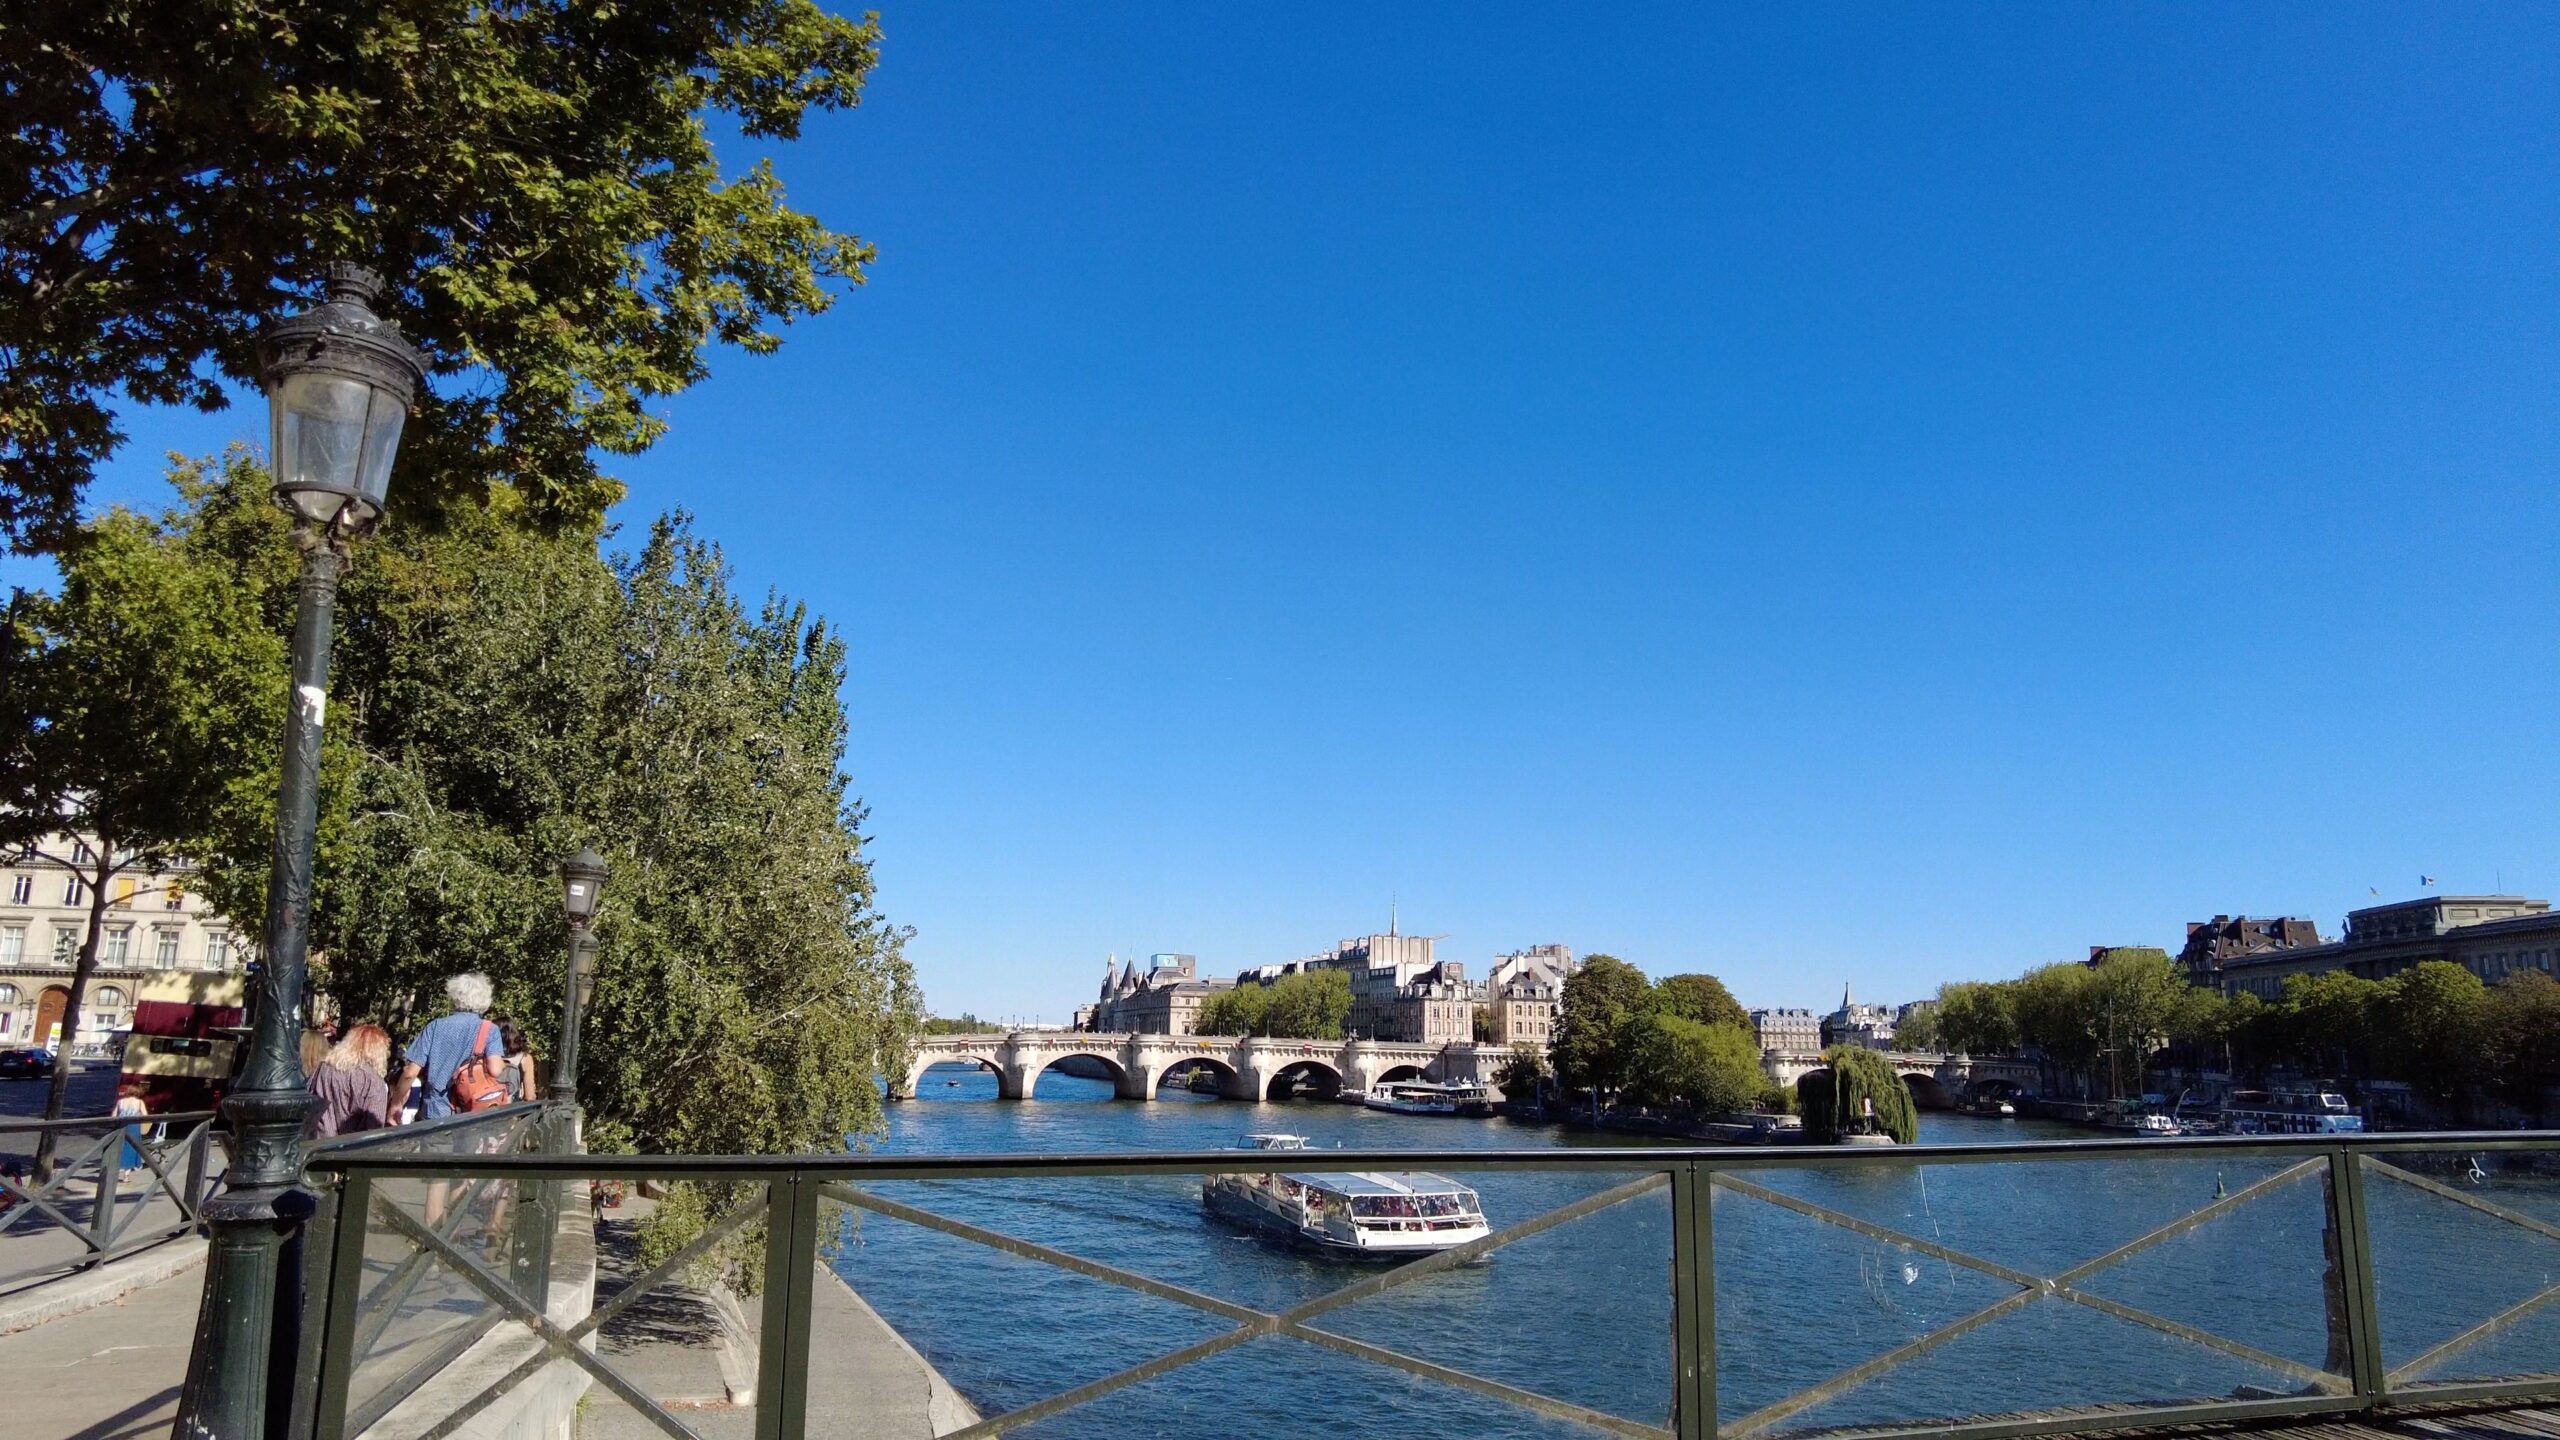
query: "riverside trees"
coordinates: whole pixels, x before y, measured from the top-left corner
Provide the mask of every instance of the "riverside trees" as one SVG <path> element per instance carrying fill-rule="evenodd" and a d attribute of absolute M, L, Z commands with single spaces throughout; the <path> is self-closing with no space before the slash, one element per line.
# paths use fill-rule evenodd
<path fill-rule="evenodd" d="M 1685 973 L 1652 983 L 1634 966 L 1613 956 L 1595 953 L 1564 984 L 1557 1023 L 1554 1055 L 1557 1077 L 1567 1089 L 1584 1092 L 1600 1105 L 1620 1096 L 1641 1105 L 1684 1108 L 1700 1116 L 1744 1108 L 1765 1097 L 1768 1087 L 1759 1062 L 1759 1048 L 1744 1011 L 1715 976 Z"/>
<path fill-rule="evenodd" d="M 1344 971 L 1326 968 L 1284 975 L 1270 985 L 1247 984 L 1213 995 L 1202 1006 L 1195 1026 L 1198 1034 L 1342 1040 L 1351 1005 L 1349 978 Z"/>
<path fill-rule="evenodd" d="M 404 1034 L 431 1015 L 445 974 L 484 970 L 542 1054 L 555 1054 L 566 941 L 553 866 L 586 843 L 613 860 L 580 1076 L 594 1145 L 716 1153 L 833 1149 L 880 1118 L 874 1075 L 900 1066 L 920 1008 L 902 942 L 875 907 L 859 805 L 845 776 L 844 643 L 833 627 L 779 597 L 753 607 L 738 599 L 719 551 L 678 514 L 655 523 L 635 551 L 607 561 L 590 538 L 527 527 L 504 505 L 450 509 L 433 525 L 394 518 L 347 579 L 326 749 L 312 914 L 315 986 L 345 1017 L 377 1020 Z M 263 908 L 272 836 L 282 643 L 292 616 L 291 545 L 260 468 L 237 453 L 219 465 L 182 469 L 180 506 L 157 519 L 114 513 L 85 529 L 67 565 L 93 543 L 130 557 L 134 587 L 187 600 L 183 614 L 232 616 L 208 631 L 256 674 L 198 682 L 172 657 L 167 702 L 184 713 L 150 721 L 162 744 L 192 746 L 175 770 L 206 795 L 168 824 L 214 904 L 239 917 Z M 48 645 L 105 645 L 115 636 L 75 606 Z M 16 751 L 11 794 L 77 781 L 33 773 L 52 761 Z M 225 685 L 252 699 L 234 713 L 205 707 Z M 66 693 L 41 663 L 20 672 L 47 694 Z"/>

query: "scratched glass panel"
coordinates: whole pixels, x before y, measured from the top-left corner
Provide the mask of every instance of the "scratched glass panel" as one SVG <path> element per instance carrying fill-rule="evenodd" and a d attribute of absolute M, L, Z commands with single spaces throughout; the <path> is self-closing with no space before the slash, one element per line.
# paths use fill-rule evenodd
<path fill-rule="evenodd" d="M 518 1242 L 530 1216 L 521 1185 L 484 1177 L 421 1179 L 382 1177 L 372 1183 L 372 1211 L 361 1218 L 366 1228 L 348 1387 L 350 1434 L 381 1421 L 471 1347 L 505 1314 L 496 1299 L 468 1273 L 467 1264 L 502 1282 L 514 1278 L 520 1262 Z M 367 1148 L 365 1153 L 440 1156 L 458 1161 L 521 1150 L 532 1133 L 527 1114 L 440 1126 Z"/>
<path fill-rule="evenodd" d="M 2386 1373 L 2394 1389 L 2552 1377 L 2560 1372 L 2560 1147 L 2543 1150 L 2401 1153 L 2365 1157 L 2364 1189 Z"/>
<path fill-rule="evenodd" d="M 582 1257 L 565 1250 L 556 1261 L 564 1286 L 551 1289 L 550 1317 L 563 1332 L 592 1326 L 592 1335 L 580 1337 L 606 1378 L 508 1326 L 492 1334 L 503 1350 L 477 1368 L 494 1371 L 509 1357 L 520 1363 L 550 1357 L 497 1401 L 511 1422 L 491 1433 L 561 1434 L 560 1421 L 573 1417 L 578 1440 L 664 1440 L 659 1415 L 675 1418 L 709 1440 L 752 1435 L 762 1394 L 757 1385 L 763 1290 L 767 1185 L 752 1182 L 673 1186 L 662 1200 L 646 1197 L 627 1187 L 606 1187 L 600 1196 L 582 1182 L 565 1197 L 573 1206 L 593 1205 L 594 1282 L 591 1296 L 575 1285 Z M 663 1276 L 652 1276 L 690 1247 L 694 1253 Z M 813 1320 L 824 1322 L 826 1306 L 813 1301 Z"/>
<path fill-rule="evenodd" d="M 2323 1257 L 2325 1203 L 2318 1172 L 2288 1161 L 2150 1156 L 2136 1162 L 2071 1160 L 1921 1165 L 1882 1156 L 1852 1164 L 1738 1172 L 1717 1188 L 1716 1225 L 1719 1408 L 1727 1440 L 1845 1427 L 1926 1425 L 1996 1416 L 2103 1411 L 2344 1391 L 2346 1379 L 2330 1372 L 2333 1279 Z"/>
<path fill-rule="evenodd" d="M 1645 1172 L 1450 1172 L 1448 1178 L 1482 1193 L 1485 1216 L 1495 1229 L 1520 1225 L 1588 1197 L 1649 1186 L 1639 1193 L 1490 1252 L 1480 1260 L 1394 1287 L 1313 1320 L 1316 1327 L 1512 1387 L 1651 1426 L 1669 1423 L 1673 1381 L 1672 1205 L 1668 1184 Z M 1569 1366 L 1555 1363 L 1559 1337 L 1576 1337 L 1578 1359 Z"/>
<path fill-rule="evenodd" d="M 1125 1440 L 1132 1436 L 1324 1436 L 1328 1440 L 1414 1440 L 1418 1436 L 1465 1436 L 1475 1440 L 1580 1440 L 1611 1432 L 1536 1412 L 1470 1390 L 1428 1380 L 1282 1336 L 1249 1342 L 1167 1375 L 1148 1380 L 1071 1411 L 1008 1432 L 1043 1440 Z"/>

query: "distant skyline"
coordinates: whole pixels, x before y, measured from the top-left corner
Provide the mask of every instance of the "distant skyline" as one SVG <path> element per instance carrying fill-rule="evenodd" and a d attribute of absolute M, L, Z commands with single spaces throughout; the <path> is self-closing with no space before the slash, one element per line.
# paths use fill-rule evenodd
<path fill-rule="evenodd" d="M 2544 7 L 1863 7 L 1853 10 L 1118 7 L 1078 13 L 886 5 L 884 62 L 858 113 L 819 119 L 777 162 L 794 198 L 880 246 L 871 281 L 766 358 L 721 353 L 650 455 L 619 461 L 626 537 L 667 506 L 691 507 L 754 592 L 775 585 L 846 627 L 855 786 L 868 802 L 879 891 L 937 1012 L 1066 1018 L 1097 986 L 1105 955 L 1187 950 L 1214 974 L 1293 957 L 1401 917 L 1467 965 L 1540 941 L 1722 976 L 1747 1004 L 1829 1007 L 1842 986 L 1893 1001 L 2122 943 L 2168 946 L 2212 913 L 2310 916 L 2332 935 L 2347 909 L 2436 889 L 2559 897 L 2560 545 L 2551 517 L 2560 417 L 2560 15 Z M 161 502 L 159 452 L 264 438 L 258 406 L 209 417 L 147 412 L 92 500 Z"/>

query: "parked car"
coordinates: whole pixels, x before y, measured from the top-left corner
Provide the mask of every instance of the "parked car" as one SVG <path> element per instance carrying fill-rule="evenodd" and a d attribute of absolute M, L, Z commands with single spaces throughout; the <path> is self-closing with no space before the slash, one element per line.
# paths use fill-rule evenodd
<path fill-rule="evenodd" d="M 31 1048 L 0 1050 L 0 1078 L 30 1079 L 50 1077 L 53 1072 L 56 1058 L 48 1051 Z"/>

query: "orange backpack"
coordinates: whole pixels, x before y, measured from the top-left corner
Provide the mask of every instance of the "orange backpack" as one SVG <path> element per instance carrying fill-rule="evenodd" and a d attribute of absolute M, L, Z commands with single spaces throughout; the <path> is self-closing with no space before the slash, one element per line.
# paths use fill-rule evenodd
<path fill-rule="evenodd" d="M 491 1110 L 512 1103 L 514 1096 L 499 1058 L 489 1054 L 488 1045 L 495 1026 L 483 1019 L 476 1039 L 474 1054 L 457 1067 L 449 1087 L 449 1097 L 455 1111 L 464 1113 Z"/>

